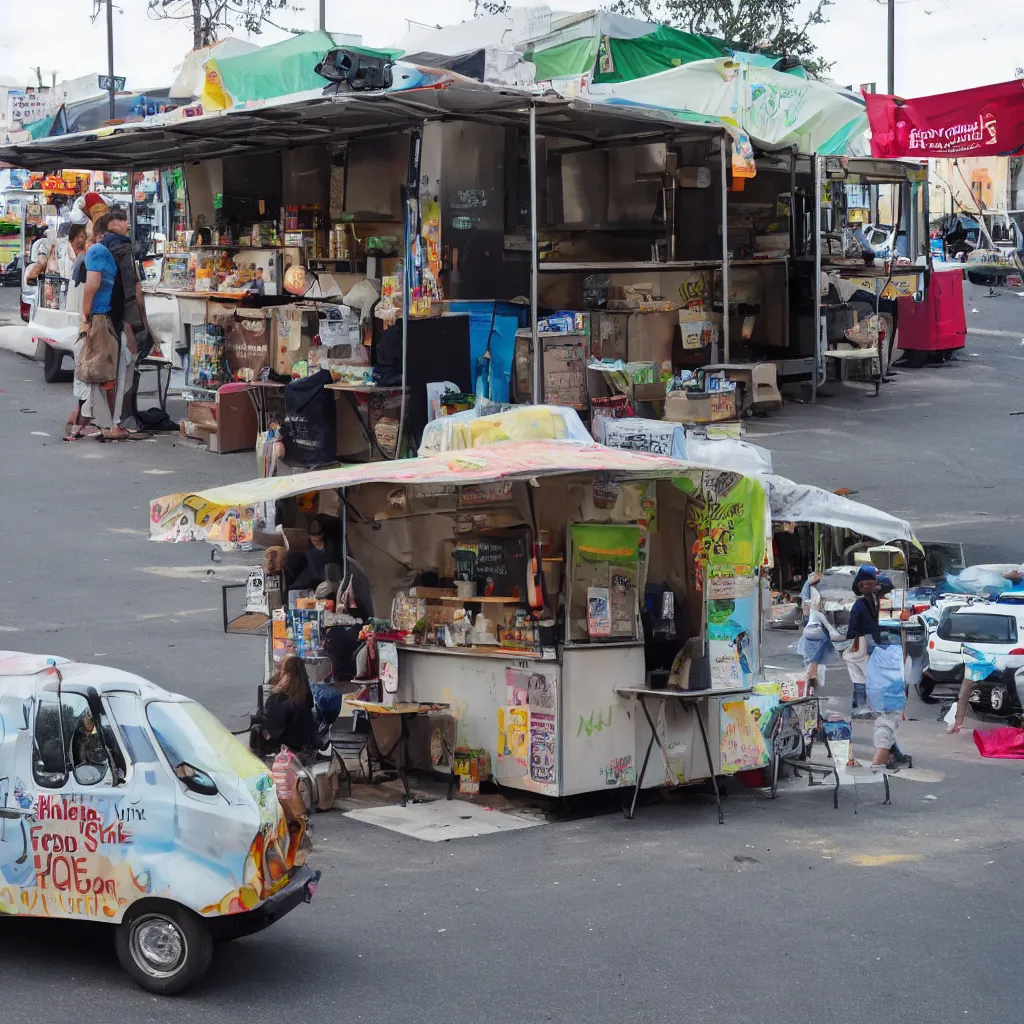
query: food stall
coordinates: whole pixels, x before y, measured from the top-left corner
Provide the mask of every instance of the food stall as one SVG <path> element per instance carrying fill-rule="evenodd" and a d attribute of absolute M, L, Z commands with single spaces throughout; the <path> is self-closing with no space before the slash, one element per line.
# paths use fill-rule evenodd
<path fill-rule="evenodd" d="M 781 681 L 764 678 L 760 654 L 767 509 L 763 484 L 755 478 L 669 459 L 567 440 L 508 442 L 373 466 L 357 466 L 215 489 L 186 499 L 201 516 L 232 507 L 235 515 L 302 494 L 306 515 L 327 516 L 339 524 L 344 552 L 365 570 L 372 594 L 372 614 L 395 644 L 395 687 L 380 696 L 404 706 L 443 707 L 455 718 L 454 755 L 488 769 L 499 785 L 555 797 L 620 787 L 689 783 L 767 763 L 755 723 L 781 699 Z M 197 536 L 171 500 L 155 502 L 153 537 L 166 540 Z M 287 627 L 306 655 L 320 646 L 319 619 L 315 632 L 293 622 Z M 315 618 L 316 601 L 290 614 Z M 284 530 L 302 532 L 300 516 Z M 659 757 L 649 759 L 655 735 Z"/>
<path fill-rule="evenodd" d="M 165 247 L 162 270 L 151 289 L 175 295 L 188 336 L 178 343 L 187 366 L 197 329 L 202 347 L 220 339 L 215 318 L 273 304 L 270 328 L 279 330 L 284 277 L 301 266 L 300 300 L 340 303 L 363 278 L 379 282 L 380 302 L 368 317 L 361 305 L 359 323 L 370 328 L 371 367 L 378 368 L 381 343 L 393 342 L 398 379 L 373 383 L 409 388 L 409 416 L 397 420 L 415 439 L 426 418 L 420 397 L 425 384 L 447 379 L 461 391 L 503 402 L 510 398 L 516 333 L 527 328 L 530 351 L 537 349 L 542 307 L 587 310 L 583 286 L 588 278 L 612 269 L 610 285 L 587 290 L 608 310 L 602 330 L 620 335 L 622 357 L 647 362 L 659 378 L 671 369 L 681 306 L 689 315 L 704 302 L 711 317 L 715 274 L 727 282 L 728 237 L 719 237 L 722 204 L 707 204 L 707 195 L 725 185 L 729 151 L 721 125 L 683 122 L 667 113 L 634 112 L 514 87 L 497 88 L 450 72 L 391 63 L 391 87 L 359 94 L 339 80 L 320 97 L 282 97 L 256 106 L 174 121 L 169 116 L 118 127 L 102 138 L 76 135 L 18 147 L 18 163 L 49 162 L 59 150 L 93 167 L 181 163 L 187 210 Z M 305 314 L 297 346 L 275 372 L 301 376 L 309 367 L 306 351 L 318 332 Z M 756 248 L 753 219 L 745 227 L 757 279 L 785 265 Z M 779 326 L 785 313 L 774 278 L 759 289 L 775 306 Z M 531 391 L 518 397 L 537 400 L 541 359 L 526 369 Z M 664 297 L 653 305 L 637 295 L 653 279 L 653 291 Z M 596 173 L 601 183 L 589 201 L 584 181 Z M 265 259 L 262 296 L 255 297 L 259 259 Z M 585 385 L 577 405 L 590 412 Z M 339 64 L 333 51 L 322 64 Z"/>

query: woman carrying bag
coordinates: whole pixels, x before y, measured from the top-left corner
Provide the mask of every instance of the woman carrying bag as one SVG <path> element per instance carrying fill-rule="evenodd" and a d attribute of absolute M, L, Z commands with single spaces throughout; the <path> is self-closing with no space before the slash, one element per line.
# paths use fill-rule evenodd
<path fill-rule="evenodd" d="M 874 718 L 869 700 L 869 682 L 876 692 L 879 688 L 877 684 L 886 682 L 891 669 L 889 662 L 894 660 L 902 666 L 902 648 L 897 652 L 880 651 L 872 671 L 870 664 L 874 650 L 884 645 L 879 620 L 879 593 L 884 586 L 892 590 L 892 584 L 879 574 L 873 564 L 859 567 L 853 583 L 853 590 L 858 596 L 851 610 L 847 638 L 853 642 L 843 654 L 853 685 L 854 718 Z M 886 751 L 886 766 L 890 768 L 912 767 L 912 760 L 900 750 L 896 738 L 896 729 L 890 721 L 890 713 L 896 710 L 887 703 L 884 707 L 875 706 L 874 711 L 880 715 L 881 724 L 877 723 L 875 733 L 876 761 L 882 761 L 882 750 Z M 875 678 L 868 679 L 873 670 Z M 902 705 L 898 711 L 902 718 Z M 881 727 L 890 726 L 888 730 Z"/>
<path fill-rule="evenodd" d="M 823 600 L 816 586 L 824 576 L 821 572 L 814 572 L 809 577 L 801 594 L 807 614 L 807 621 L 796 647 L 797 652 L 802 656 L 808 684 L 813 688 L 824 685 L 825 666 L 833 660 L 836 650 L 834 643 L 842 640 L 842 634 L 829 621 L 823 610 Z"/>

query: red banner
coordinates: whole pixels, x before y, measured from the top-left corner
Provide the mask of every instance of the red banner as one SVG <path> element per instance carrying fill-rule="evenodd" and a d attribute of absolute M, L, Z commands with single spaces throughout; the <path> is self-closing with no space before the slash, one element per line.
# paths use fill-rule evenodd
<path fill-rule="evenodd" d="M 1000 155 L 1014 155 L 1024 149 L 1024 81 L 1017 80 L 995 85 L 909 100 L 889 95 L 864 93 L 871 130 L 871 152 L 875 158 L 911 157 L 919 158 Z"/>

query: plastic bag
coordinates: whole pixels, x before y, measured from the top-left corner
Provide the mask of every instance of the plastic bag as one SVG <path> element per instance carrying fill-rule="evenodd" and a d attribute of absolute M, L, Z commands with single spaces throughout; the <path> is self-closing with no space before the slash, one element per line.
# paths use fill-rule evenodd
<path fill-rule="evenodd" d="M 899 644 L 884 646 L 877 646 L 868 660 L 866 674 L 866 691 L 868 703 L 871 709 L 877 712 L 902 712 L 906 704 L 906 693 L 904 681 L 904 663 L 902 649 Z"/>
<path fill-rule="evenodd" d="M 963 645 L 962 650 L 964 658 L 965 672 L 965 678 L 971 681 L 981 681 L 986 679 L 994 673 L 999 672 L 996 662 L 985 653 L 967 645 Z"/>
<path fill-rule="evenodd" d="M 305 803 L 299 793 L 298 778 L 303 768 L 297 756 L 289 749 L 283 748 L 275 757 L 272 769 L 272 775 L 279 802 L 288 822 L 301 822 L 306 820 L 307 814 Z"/>
<path fill-rule="evenodd" d="M 1005 574 L 1019 566 L 1008 564 L 981 564 L 966 568 L 958 575 L 946 574 L 944 590 L 948 592 L 991 596 L 995 596 L 1013 587 L 1013 582 L 1005 578 Z"/>

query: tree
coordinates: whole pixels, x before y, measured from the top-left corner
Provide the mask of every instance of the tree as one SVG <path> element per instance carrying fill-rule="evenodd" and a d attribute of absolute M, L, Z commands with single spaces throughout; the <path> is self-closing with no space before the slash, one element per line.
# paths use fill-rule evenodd
<path fill-rule="evenodd" d="M 809 33 L 812 28 L 828 21 L 826 10 L 835 0 L 616 0 L 612 7 L 614 12 L 666 23 L 691 33 L 721 38 L 731 45 L 752 52 L 765 51 L 799 59 L 810 74 L 821 77 L 832 65 L 820 57 Z"/>
<path fill-rule="evenodd" d="M 294 31 L 277 24 L 273 19 L 277 12 L 298 11 L 303 10 L 287 0 L 148 0 L 147 12 L 152 19 L 163 20 L 191 21 L 193 26 L 193 48 L 212 45 L 216 41 L 221 30 L 233 30 L 239 27 L 248 34 L 260 34 L 264 24 L 286 31 Z"/>
<path fill-rule="evenodd" d="M 474 10 L 473 14 L 474 18 L 478 18 L 506 13 L 511 9 L 511 5 L 505 0 L 474 0 Z"/>

